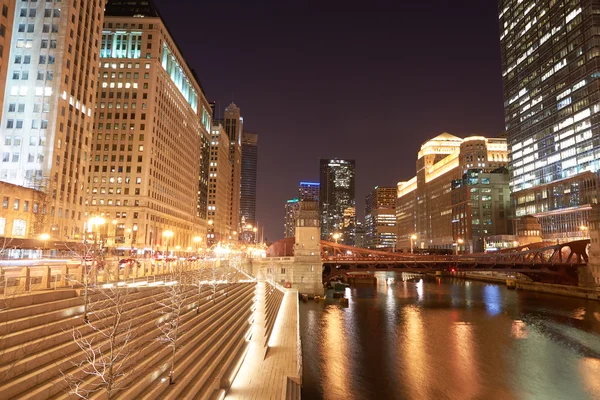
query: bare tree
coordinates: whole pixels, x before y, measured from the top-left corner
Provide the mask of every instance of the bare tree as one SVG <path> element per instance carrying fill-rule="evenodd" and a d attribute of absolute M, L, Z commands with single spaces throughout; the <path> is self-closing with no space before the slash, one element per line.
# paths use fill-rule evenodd
<path fill-rule="evenodd" d="M 200 312 L 200 308 L 202 297 L 202 290 L 204 286 L 204 283 L 206 279 L 205 273 L 206 267 L 206 260 L 199 260 L 199 267 L 192 274 L 193 278 L 197 283 L 198 290 L 197 295 L 198 299 L 197 303 L 196 312 L 198 315 Z"/>
<path fill-rule="evenodd" d="M 191 274 L 185 271 L 184 265 L 178 263 L 173 269 L 170 277 L 171 281 L 165 284 L 163 292 L 156 299 L 156 303 L 161 307 L 160 311 L 164 316 L 158 319 L 156 324 L 162 334 L 159 337 L 160 342 L 171 348 L 171 357 L 169 373 L 169 383 L 173 385 L 175 377 L 175 371 L 176 355 L 178 348 L 178 342 L 181 331 L 181 317 L 190 299 L 194 294 L 191 284 L 193 279 Z"/>
<path fill-rule="evenodd" d="M 129 288 L 114 286 L 94 290 L 94 301 L 89 303 L 89 317 L 85 324 L 93 333 L 84 335 L 79 328 L 73 328 L 72 334 L 74 342 L 78 345 L 81 355 L 75 364 L 76 370 L 70 373 L 63 373 L 64 378 L 68 385 L 68 393 L 86 399 L 96 393 L 103 393 L 108 400 L 116 397 L 118 391 L 123 389 L 119 383 L 128 372 L 125 366 L 131 352 L 130 343 L 134 337 L 132 326 L 131 313 L 126 312 L 129 293 Z"/>
<path fill-rule="evenodd" d="M 103 267 L 104 263 L 96 248 L 98 244 L 85 240 L 81 243 L 71 243 L 65 242 L 64 244 L 71 254 L 71 255 L 79 260 L 79 264 L 80 272 L 74 282 L 75 283 L 83 287 L 84 295 L 84 304 L 83 321 L 87 323 L 88 321 L 89 307 L 89 298 L 91 287 L 96 284 L 97 272 L 99 267 Z"/>

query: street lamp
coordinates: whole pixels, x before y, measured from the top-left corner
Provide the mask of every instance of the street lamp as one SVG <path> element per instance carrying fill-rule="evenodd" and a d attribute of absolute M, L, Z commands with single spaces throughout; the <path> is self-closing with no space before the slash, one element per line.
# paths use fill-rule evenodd
<path fill-rule="evenodd" d="M 253 227 L 253 229 L 252 229 L 254 233 L 254 243 L 256 246 L 257 242 L 257 227 Z"/>
<path fill-rule="evenodd" d="M 584 237 L 586 236 L 586 232 L 588 229 L 588 227 L 584 225 L 581 225 L 580 228 L 581 232 L 581 236 Z"/>
<path fill-rule="evenodd" d="M 174 235 L 173 231 L 169 230 L 167 230 L 162 233 L 163 237 L 165 237 L 166 243 L 166 251 L 165 260 L 166 262 L 166 257 L 168 257 L 169 251 L 169 239 L 173 237 Z"/>
<path fill-rule="evenodd" d="M 459 246 L 464 243 L 464 240 L 460 238 L 457 239 L 456 250 L 456 255 L 458 255 L 459 251 Z"/>
<path fill-rule="evenodd" d="M 338 242 L 339 237 L 340 239 L 340 234 L 336 232 L 337 233 L 332 234 L 334 235 L 332 236 L 335 241 L 336 245 Z"/>
<path fill-rule="evenodd" d="M 414 254 L 414 242 L 417 238 L 418 237 L 414 234 L 410 236 L 411 241 L 410 242 L 410 246 L 411 254 Z"/>
<path fill-rule="evenodd" d="M 42 257 L 40 258 L 43 258 L 43 253 L 47 246 L 47 242 L 50 238 L 50 235 L 46 233 L 44 233 L 39 236 L 39 239 L 44 242 L 44 246 L 42 250 Z"/>

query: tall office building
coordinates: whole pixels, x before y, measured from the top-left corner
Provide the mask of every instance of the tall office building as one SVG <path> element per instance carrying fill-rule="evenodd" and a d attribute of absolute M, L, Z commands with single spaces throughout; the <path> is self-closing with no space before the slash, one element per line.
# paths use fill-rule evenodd
<path fill-rule="evenodd" d="M 383 248 L 395 249 L 397 232 L 396 223 L 396 192 L 398 190 L 394 187 L 384 187 L 376 186 L 374 190 L 367 195 L 365 201 L 365 238 L 367 247 L 372 249 Z"/>
<path fill-rule="evenodd" d="M 542 237 L 547 240 L 567 240 L 582 236 L 580 226 L 587 226 L 592 204 L 598 203 L 600 160 L 600 130 L 598 115 L 600 111 L 600 92 L 598 88 L 600 76 L 598 33 L 599 23 L 596 16 L 600 9 L 595 1 L 587 0 L 561 1 L 499 0 L 499 16 L 506 131 L 508 138 L 510 162 L 510 184 L 512 203 L 516 217 L 531 215 L 537 217 L 542 227 Z"/>
<path fill-rule="evenodd" d="M 300 202 L 298 198 L 294 198 L 286 201 L 285 208 L 284 238 L 294 237 L 295 233 L 296 223 L 298 215 L 299 209 L 299 204 Z"/>
<path fill-rule="evenodd" d="M 12 29 L 15 16 L 15 6 L 16 0 L 6 0 L 1 3 L 0 24 L 0 120 L 2 115 L 4 95 L 5 95 L 5 88 L 10 57 L 10 49 L 12 34 Z M 24 24 L 21 30 L 25 30 L 27 29 Z"/>
<path fill-rule="evenodd" d="M 199 217 L 198 185 L 201 168 L 202 147 L 208 137 L 211 126 L 210 107 L 197 80 L 183 57 L 152 2 L 145 0 L 108 0 L 101 40 L 99 78 L 88 180 L 89 213 L 103 215 L 110 223 L 101 228 L 108 242 L 116 247 L 136 248 L 140 251 L 165 250 L 168 242 L 171 248 L 197 246 L 193 239 L 197 236 L 206 238 L 206 221 Z M 162 234 L 167 231 L 174 232 L 171 238 Z"/>
<path fill-rule="evenodd" d="M 213 245 L 224 239 L 228 239 L 233 230 L 230 223 L 231 177 L 231 171 L 232 167 L 229 161 L 230 153 L 230 141 L 222 125 L 220 124 L 212 126 L 211 138 L 209 178 L 208 211 L 209 224 L 208 231 L 208 244 Z"/>
<path fill-rule="evenodd" d="M 319 198 L 320 186 L 320 182 L 311 182 L 301 181 L 298 187 L 298 197 L 300 201 L 314 201 L 318 202 Z"/>
<path fill-rule="evenodd" d="M 475 170 L 479 173 L 488 172 L 507 165 L 506 138 L 487 138 L 480 136 L 473 136 L 462 139 L 448 133 L 444 133 L 422 144 L 416 163 L 417 175 L 410 180 L 398 183 L 396 210 L 398 232 L 397 249 L 406 249 L 410 247 L 411 236 L 416 235 L 416 247 L 425 248 L 454 249 L 459 238 L 465 241 L 462 230 L 453 228 L 452 184 L 470 170 Z M 483 237 L 497 232 L 488 225 L 487 205 L 491 199 L 503 194 L 499 187 L 494 186 L 489 195 L 490 199 L 486 198 L 485 212 L 481 214 L 483 228 L 480 233 Z M 469 244 L 463 242 L 461 250 L 464 251 Z M 490 225 L 493 219 L 489 217 Z"/>
<path fill-rule="evenodd" d="M 240 110 L 233 102 L 226 107 L 224 112 L 223 127 L 230 141 L 230 162 L 232 166 L 231 173 L 231 190 L 229 204 L 229 220 L 228 224 L 233 231 L 239 231 L 240 217 L 241 178 L 241 166 L 242 155 L 241 144 L 243 129 L 243 119 L 241 115 Z"/>
<path fill-rule="evenodd" d="M 254 226 L 256 223 L 256 189 L 258 161 L 258 134 L 250 132 L 244 131 L 242 135 L 242 153 L 241 176 L 240 217 L 243 221 L 242 230 L 243 233 L 245 225 L 250 225 Z M 252 241 L 251 238 L 243 238 L 244 241 Z"/>
<path fill-rule="evenodd" d="M 88 166 L 91 149 L 93 110 L 98 79 L 99 49 L 104 6 L 104 1 L 82 2 L 19 1 L 13 20 L 10 46 L 5 42 L 2 54 L 4 64 L 2 72 L 7 74 L 0 126 L 0 181 L 37 189 L 41 195 L 31 199 L 41 210 L 35 226 L 25 235 L 34 236 L 46 232 L 55 240 L 75 240 L 81 238 L 85 220 L 84 196 L 88 177 Z M 11 17 L 10 7 L 2 10 L 3 18 Z"/>
<path fill-rule="evenodd" d="M 332 235 L 337 234 L 341 235 L 337 242 L 349 245 L 354 245 L 355 227 L 356 222 L 355 213 L 355 160 L 333 159 L 320 159 L 320 186 L 319 203 L 321 218 L 321 240 L 333 241 Z"/>

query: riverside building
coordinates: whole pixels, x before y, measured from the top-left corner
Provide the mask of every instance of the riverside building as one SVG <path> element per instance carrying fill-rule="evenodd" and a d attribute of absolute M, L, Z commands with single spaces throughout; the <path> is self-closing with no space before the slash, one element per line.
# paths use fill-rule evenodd
<path fill-rule="evenodd" d="M 588 235 L 588 224 L 592 205 L 598 203 L 600 160 L 600 93 L 599 88 L 600 66 L 597 62 L 600 50 L 597 44 L 599 23 L 597 19 L 598 6 L 595 2 L 586 0 L 563 1 L 499 0 L 499 16 L 505 119 L 508 141 L 511 197 L 516 218 L 532 214 L 540 221 L 543 240 L 568 241 Z"/>
<path fill-rule="evenodd" d="M 41 217 L 25 232 L 25 236 L 36 237 L 43 233 L 49 234 L 53 240 L 72 241 L 81 239 L 86 219 L 85 197 L 90 162 L 95 95 L 98 85 L 100 42 L 105 2 L 100 0 L 81 2 L 19 1 L 14 11 L 14 2 L 3 2 L 0 32 L 1 60 L 1 74 L 6 76 L 0 124 L 0 181 L 34 189 L 37 197 L 31 202 L 39 204 Z M 11 36 L 5 31 L 12 26 Z"/>
<path fill-rule="evenodd" d="M 457 237 L 453 225 L 452 184 L 470 170 L 476 170 L 480 173 L 488 172 L 507 166 L 507 147 L 505 138 L 487 138 L 480 136 L 473 136 L 462 139 L 448 133 L 444 133 L 422 144 L 416 163 L 417 175 L 407 181 L 398 183 L 397 188 L 396 211 L 398 234 L 397 248 L 402 249 L 410 249 L 411 237 L 415 236 L 414 243 L 415 247 L 454 250 L 457 243 L 462 251 L 466 250 L 465 237 Z M 463 240 L 462 245 L 458 239 Z"/>
<path fill-rule="evenodd" d="M 107 244 L 140 251 L 165 250 L 167 245 L 172 249 L 198 247 L 199 238 L 204 240 L 207 234 L 206 220 L 199 217 L 199 176 L 201 172 L 202 149 L 208 139 L 211 126 L 210 107 L 196 77 L 187 64 L 152 2 L 144 1 L 113 1 L 107 3 L 104 24 L 101 30 L 98 91 L 96 95 L 93 132 L 88 179 L 87 201 L 89 213 L 103 215 L 108 223 L 100 228 Z"/>

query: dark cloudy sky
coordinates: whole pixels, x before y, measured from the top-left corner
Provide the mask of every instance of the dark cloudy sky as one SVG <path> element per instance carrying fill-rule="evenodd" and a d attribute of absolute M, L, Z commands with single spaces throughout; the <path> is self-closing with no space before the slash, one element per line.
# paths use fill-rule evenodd
<path fill-rule="evenodd" d="M 283 236 L 284 201 L 296 196 L 299 180 L 319 180 L 319 158 L 340 157 L 357 159 L 356 196 L 359 216 L 363 216 L 364 196 L 376 185 L 391 185 L 414 176 L 417 151 L 422 143 L 444 131 L 463 137 L 472 134 L 497 135 L 503 131 L 503 104 L 496 2 L 487 0 L 371 1 L 366 2 L 333 0 L 309 1 L 155 0 L 162 15 L 189 63 L 197 72 L 209 100 L 216 100 L 223 108 L 233 100 L 241 108 L 246 129 L 259 133 L 259 165 L 257 207 L 258 223 L 265 226 L 265 236 L 272 241 Z"/>

